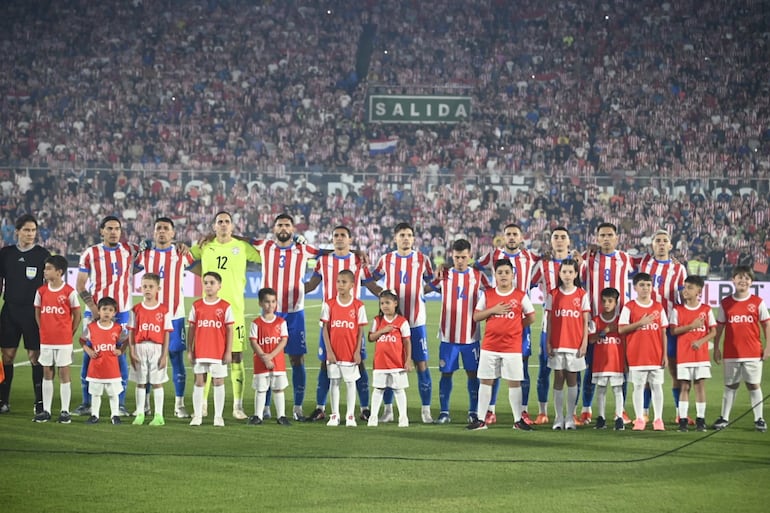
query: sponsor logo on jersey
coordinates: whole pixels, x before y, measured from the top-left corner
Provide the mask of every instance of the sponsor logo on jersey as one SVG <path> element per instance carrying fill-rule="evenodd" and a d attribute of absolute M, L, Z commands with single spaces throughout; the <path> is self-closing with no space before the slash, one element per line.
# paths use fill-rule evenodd
<path fill-rule="evenodd" d="M 66 315 L 66 311 L 64 307 L 58 306 L 47 305 L 41 307 L 41 314 Z"/>
<path fill-rule="evenodd" d="M 506 319 L 515 319 L 519 317 L 515 311 L 513 311 L 503 314 L 494 314 L 491 316 L 495 318 Z"/>
<path fill-rule="evenodd" d="M 98 344 L 93 347 L 94 350 L 98 352 L 107 351 L 111 351 L 115 350 L 115 346 L 114 344 L 102 343 L 103 344 Z"/>
<path fill-rule="evenodd" d="M 219 320 L 199 319 L 197 322 L 196 327 L 203 328 L 213 328 L 220 329 L 223 327 L 223 323 Z"/>
<path fill-rule="evenodd" d="M 727 320 L 728 323 L 748 323 L 752 324 L 756 322 L 753 315 L 731 315 Z"/>
<path fill-rule="evenodd" d="M 747 306 L 747 310 L 751 313 L 756 313 L 757 307 L 756 309 L 756 305 L 752 304 L 748 304 Z"/>
<path fill-rule="evenodd" d="M 602 345 L 620 345 L 622 340 L 618 337 L 614 336 L 607 336 L 603 338 L 599 338 L 596 343 Z"/>
<path fill-rule="evenodd" d="M 399 338 L 392 334 L 388 333 L 389 334 L 384 334 L 379 337 L 378 342 L 393 343 L 397 343 L 399 342 Z"/>
<path fill-rule="evenodd" d="M 558 310 L 554 310 L 554 315 L 557 317 L 564 317 L 579 318 L 580 316 L 580 312 L 576 310 L 566 309 L 556 309 Z"/>
<path fill-rule="evenodd" d="M 330 326 L 332 328 L 341 328 L 348 329 L 352 330 L 356 328 L 356 324 L 351 321 L 347 321 L 338 319 L 334 319 L 336 320 L 331 321 Z"/>
<path fill-rule="evenodd" d="M 156 333 L 161 333 L 161 328 L 159 325 L 152 323 L 145 322 L 140 325 L 139 328 L 142 331 L 146 331 Z"/>
<path fill-rule="evenodd" d="M 281 342 L 281 337 L 275 336 L 268 336 L 264 337 L 260 337 L 258 340 L 258 344 L 261 346 L 266 345 L 277 345 Z"/>
<path fill-rule="evenodd" d="M 651 323 L 646 325 L 639 328 L 640 331 L 655 331 L 660 330 L 660 326 L 658 322 L 653 322 Z"/>

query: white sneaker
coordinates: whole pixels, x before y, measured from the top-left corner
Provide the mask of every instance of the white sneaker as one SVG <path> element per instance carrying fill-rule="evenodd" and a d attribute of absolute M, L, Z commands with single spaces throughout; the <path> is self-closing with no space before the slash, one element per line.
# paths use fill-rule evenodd
<path fill-rule="evenodd" d="M 357 427 L 357 423 L 355 417 L 355 415 L 348 415 L 346 419 L 346 427 Z"/>
<path fill-rule="evenodd" d="M 423 406 L 421 415 L 422 419 L 422 423 L 427 424 L 433 424 L 434 421 L 431 414 L 430 407 L 428 406 Z"/>
<path fill-rule="evenodd" d="M 205 418 L 208 414 L 208 407 L 207 403 L 204 403 L 202 409 L 202 414 L 201 416 Z"/>
<path fill-rule="evenodd" d="M 176 407 L 174 413 L 176 418 L 188 418 L 191 416 L 184 406 L 178 406 L 180 407 Z"/>
<path fill-rule="evenodd" d="M 202 424 L 202 417 L 198 416 L 193 416 L 191 421 L 189 425 L 192 426 L 201 426 Z"/>
<path fill-rule="evenodd" d="M 385 423 L 390 423 L 395 421 L 392 409 L 385 409 L 382 416 L 380 419 L 380 422 Z"/>
<path fill-rule="evenodd" d="M 378 417 L 375 415 L 370 415 L 370 416 L 367 422 L 367 426 L 370 427 L 377 427 L 378 425 Z"/>
<path fill-rule="evenodd" d="M 246 420 L 248 417 L 242 408 L 234 408 L 232 414 L 233 418 L 237 420 Z"/>
<path fill-rule="evenodd" d="M 223 417 L 215 417 L 214 420 L 213 425 L 216 427 L 224 427 L 225 425 Z"/>
<path fill-rule="evenodd" d="M 565 429 L 565 425 L 564 418 L 558 417 L 557 417 L 552 427 L 553 430 L 563 430 Z"/>
<path fill-rule="evenodd" d="M 569 430 L 576 430 L 576 424 L 573 416 L 571 416 L 565 421 L 564 428 L 564 429 Z"/>
<path fill-rule="evenodd" d="M 398 427 L 409 427 L 409 422 L 408 417 L 404 416 L 402 416 L 401 418 L 400 416 L 398 423 Z"/>
<path fill-rule="evenodd" d="M 334 427 L 339 426 L 339 416 L 336 414 L 331 414 L 328 421 L 326 426 L 330 426 Z"/>

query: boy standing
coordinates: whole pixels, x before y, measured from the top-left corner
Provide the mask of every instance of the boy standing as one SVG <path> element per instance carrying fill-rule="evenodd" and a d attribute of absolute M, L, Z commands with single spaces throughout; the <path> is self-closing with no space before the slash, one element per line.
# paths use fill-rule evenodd
<path fill-rule="evenodd" d="M 190 425 L 199 427 L 202 423 L 204 400 L 204 390 L 207 374 L 211 374 L 214 391 L 214 404 L 215 410 L 214 427 L 224 427 L 223 413 L 225 400 L 224 379 L 227 375 L 227 365 L 232 361 L 233 327 L 235 321 L 232 309 L 229 303 L 218 297 L 222 282 L 221 275 L 210 270 L 202 276 L 204 297 L 194 302 L 189 315 L 189 327 L 188 331 L 189 345 L 188 356 L 193 366 L 195 381 L 193 396 L 194 413 Z"/>
<path fill-rule="evenodd" d="M 646 273 L 637 273 L 633 279 L 633 286 L 638 298 L 629 302 L 622 308 L 618 325 L 618 333 L 626 336 L 626 355 L 629 372 L 628 377 L 634 388 L 632 395 L 636 418 L 632 430 L 640 431 L 645 429 L 646 423 L 643 417 L 644 391 L 645 384 L 649 384 L 651 389 L 654 413 L 653 428 L 657 431 L 664 431 L 665 427 L 662 419 L 664 370 L 667 364 L 665 329 L 668 325 L 667 315 L 662 305 L 652 300 L 652 277 Z"/>
<path fill-rule="evenodd" d="M 625 360 L 624 356 L 625 352 L 622 338 L 618 331 L 618 305 L 619 293 L 617 289 L 607 287 L 601 291 L 602 307 L 602 312 L 593 318 L 589 327 L 589 344 L 594 344 L 594 370 L 592 374 L 592 382 L 595 387 L 598 415 L 596 422 L 595 429 L 606 429 L 606 397 L 608 385 L 612 387 L 615 400 L 615 415 L 614 426 L 615 430 L 624 430 L 623 409 L 624 400 L 623 391 Z"/>
<path fill-rule="evenodd" d="M 339 396 L 340 380 L 346 383 L 347 397 L 346 426 L 354 428 L 357 424 L 355 418 L 356 382 L 360 377 L 359 365 L 361 361 L 362 329 L 368 324 L 364 304 L 351 294 L 355 283 L 355 276 L 351 270 L 341 270 L 337 277 L 337 297 L 324 302 L 321 315 L 323 326 L 323 337 L 327 343 L 327 370 L 330 380 L 331 414 L 327 426 L 339 426 Z"/>
<path fill-rule="evenodd" d="M 285 415 L 285 397 L 284 392 L 288 385 L 285 356 L 283 352 L 288 340 L 288 332 L 286 320 L 276 315 L 277 303 L 277 292 L 271 288 L 262 288 L 258 293 L 258 299 L 262 311 L 261 316 L 256 318 L 251 325 L 249 338 L 253 352 L 253 380 L 252 385 L 255 391 L 255 414 L 247 420 L 249 425 L 258 425 L 263 423 L 262 416 L 264 409 L 268 390 L 272 389 L 274 397 L 278 424 L 288 426 L 290 422 Z"/>
<path fill-rule="evenodd" d="M 745 381 L 754 414 L 756 431 L 766 432 L 767 427 L 762 415 L 763 405 L 761 385 L 763 360 L 770 357 L 770 317 L 767 306 L 761 298 L 750 293 L 750 288 L 754 278 L 753 270 L 748 266 L 738 265 L 733 270 L 732 277 L 735 288 L 734 294 L 723 299 L 718 310 L 716 336 L 714 346 L 714 361 L 719 365 L 724 358 L 724 374 L 725 388 L 723 394 L 721 415 L 714 425 L 714 429 L 724 429 L 729 423 L 729 416 L 740 382 Z M 765 346 L 763 350 L 760 332 L 760 325 L 765 337 Z M 724 349 L 720 351 L 720 345 L 724 333 Z"/>
<path fill-rule="evenodd" d="M 145 418 L 144 410 L 146 395 L 146 383 L 151 383 L 155 409 L 155 414 L 149 425 L 160 426 L 165 424 L 163 413 L 164 399 L 163 384 L 168 381 L 167 366 L 168 357 L 169 335 L 173 330 L 169 313 L 165 305 L 160 303 L 158 297 L 161 279 L 159 275 L 152 273 L 145 273 L 141 282 L 143 301 L 133 307 L 128 325 L 131 366 L 128 378 L 136 383 L 136 396 L 137 414 L 132 424 L 142 425 Z"/>
<path fill-rule="evenodd" d="M 59 368 L 61 409 L 58 422 L 68 424 L 72 421 L 70 415 L 71 386 L 70 369 L 73 351 L 72 342 L 75 333 L 80 324 L 80 306 L 77 294 L 73 288 L 64 282 L 63 276 L 67 269 L 67 259 L 60 255 L 47 257 L 44 265 L 43 276 L 47 283 L 38 289 L 34 300 L 35 317 L 40 329 L 41 350 L 39 361 L 44 371 L 42 387 L 43 411 L 35 416 L 35 422 L 46 422 L 51 419 L 51 411 L 53 395 L 54 366 Z"/>
<path fill-rule="evenodd" d="M 684 288 L 681 293 L 684 304 L 674 306 L 670 322 L 670 332 L 677 337 L 676 359 L 677 363 L 677 377 L 680 387 L 678 408 L 679 424 L 679 431 L 686 432 L 688 428 L 689 393 L 692 381 L 694 382 L 696 397 L 696 429 L 701 432 L 706 430 L 705 418 L 706 402 L 705 379 L 711 378 L 708 344 L 714 338 L 716 331 L 716 322 L 711 308 L 701 303 L 699 298 L 704 284 L 703 277 L 691 276 L 685 279 Z"/>

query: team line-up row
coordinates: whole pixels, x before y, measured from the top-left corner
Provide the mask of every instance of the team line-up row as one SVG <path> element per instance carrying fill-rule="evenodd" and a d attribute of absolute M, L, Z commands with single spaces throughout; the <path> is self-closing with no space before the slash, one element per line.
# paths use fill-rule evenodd
<path fill-rule="evenodd" d="M 102 393 L 108 393 L 113 423 L 121 422 L 127 379 L 137 382 L 135 423 L 142 424 L 150 389 L 156 405 L 151 424 L 163 425 L 163 383 L 168 380 L 167 363 L 171 362 L 176 392 L 175 415 L 184 417 L 184 307 L 181 288 L 183 270 L 198 261 L 205 295 L 190 309 L 187 346 L 195 377 L 192 425 L 201 424 L 206 408 L 207 376 L 214 391 L 214 424 L 223 426 L 224 380 L 229 371 L 233 386 L 233 417 L 257 425 L 266 418 L 272 394 L 279 423 L 288 424 L 283 391 L 289 387 L 284 352 L 291 362 L 295 420 L 324 420 L 327 394 L 332 398 L 328 425 L 356 425 L 355 405 L 357 391 L 361 400 L 362 416 L 371 425 L 393 419 L 392 399 L 399 407 L 399 425 L 408 425 L 405 390 L 413 362 L 417 372 L 423 422 L 431 423 L 432 384 L 427 364 L 424 291 L 433 290 L 442 293 L 439 360 L 440 411 L 435 423 L 448 423 L 452 377 L 461 359 L 468 377 L 469 429 L 484 429 L 494 421 L 498 378 L 506 379 L 516 428 L 529 430 L 532 424 L 550 423 L 546 409 L 550 370 L 554 370 L 553 391 L 556 414 L 553 429 L 570 429 L 591 422 L 594 390 L 597 396 L 596 428 L 606 427 L 605 398 L 610 386 L 616 395 L 615 429 L 624 429 L 623 389 L 626 379 L 633 384 L 634 430 L 647 427 L 646 389 L 653 403 L 653 429 L 664 430 L 662 416 L 664 369 L 668 365 L 673 375 L 680 430 L 687 430 L 690 386 L 695 387 L 697 429 L 706 430 L 704 380 L 710 377 L 709 341 L 714 341 L 714 361 L 723 363 L 725 384 L 721 415 L 713 427 L 726 427 L 739 382 L 747 383 L 758 431 L 766 430 L 762 414 L 761 371 L 768 347 L 762 348 L 760 326 L 767 340 L 770 319 L 764 301 L 750 294 L 752 270 L 738 266 L 733 273 L 736 294 L 723 300 L 717 318 L 700 301 L 702 279 L 687 276 L 682 265 L 669 259 L 670 235 L 662 230 L 654 234 L 652 254 L 636 260 L 617 249 L 617 228 L 608 222 L 597 228 L 598 249 L 580 255 L 570 251 L 567 229 L 552 230 L 550 255 L 540 259 L 521 248 L 522 232 L 514 223 L 505 227 L 504 247 L 493 249 L 471 266 L 471 245 L 461 238 L 451 246 L 452 266 L 434 271 L 428 259 L 413 249 L 414 231 L 406 222 L 394 227 L 396 250 L 386 255 L 370 270 L 363 256 L 351 251 L 351 231 L 342 225 L 333 229 L 333 251 L 325 252 L 296 241 L 292 217 L 282 214 L 275 219 L 272 239 L 247 241 L 233 236 L 231 214 L 222 211 L 214 217 L 214 236 L 191 248 L 173 243 L 173 220 L 158 218 L 151 247 L 141 249 L 120 241 L 121 227 L 119 219 L 107 217 L 101 223 L 102 242 L 82 254 L 76 292 L 63 282 L 66 259 L 46 256 L 40 267 L 47 283 L 35 291 L 33 307 L 41 345 L 35 362 L 44 369 L 36 421 L 51 420 L 54 366 L 60 368 L 62 404 L 61 422 L 69 422 L 69 369 L 73 346 L 60 333 L 75 333 L 80 321 L 78 294 L 88 308 L 83 330 L 83 403 L 74 411 L 97 423 Z M 305 337 L 304 293 L 324 282 L 317 407 L 307 419 L 303 414 Z M 533 282 L 546 292 L 538 382 L 539 415 L 534 420 L 528 415 L 530 331 L 535 312 L 526 294 Z M 246 263 L 262 259 L 264 281 L 259 297 L 261 312 L 246 335 L 244 295 Z M 363 284 L 379 297 L 380 309 L 366 337 L 375 344 L 371 406 L 363 340 L 368 319 L 357 293 Z M 255 414 L 248 418 L 243 409 L 244 366 L 242 356 L 245 338 L 254 352 Z M 33 246 L 37 223 L 32 217 L 17 225 L 18 251 L 28 251 Z M 131 307 L 129 283 L 134 268 L 144 269 L 141 303 Z M 13 258 L 0 258 L 7 305 L 19 306 L 8 298 Z M 0 410 L 9 411 L 10 381 L 7 374 L 0 393 Z M 305 284 L 302 272 L 311 256 L 317 259 L 314 276 Z M 343 420 L 339 410 L 340 381 L 346 383 L 347 409 Z M 579 372 L 583 372 L 583 411 L 577 414 Z M 632 276 L 637 299 L 627 301 L 626 281 Z M 8 330 L 3 330 L 4 371 L 7 366 Z M 494 286 L 480 269 L 493 267 Z M 24 331 L 25 347 L 36 357 Z M 481 342 L 479 324 L 487 322 Z"/>

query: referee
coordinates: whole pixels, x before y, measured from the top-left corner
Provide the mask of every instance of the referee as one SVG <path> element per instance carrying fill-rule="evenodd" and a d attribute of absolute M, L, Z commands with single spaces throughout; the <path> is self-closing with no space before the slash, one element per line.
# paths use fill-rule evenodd
<path fill-rule="evenodd" d="M 40 351 L 39 329 L 34 314 L 34 300 L 36 291 L 43 283 L 44 260 L 50 256 L 50 252 L 35 243 L 38 227 L 37 221 L 32 215 L 26 214 L 19 217 L 15 224 L 16 245 L 0 248 L 0 288 L 3 292 L 4 302 L 0 316 L 0 345 L 6 379 L 0 386 L 0 413 L 8 413 L 10 409 L 10 391 L 14 373 L 14 362 L 21 337 L 23 337 L 29 360 L 32 366 L 32 374 L 35 397 L 35 414 L 42 412 L 42 391 L 43 369 L 38 362 Z"/>

